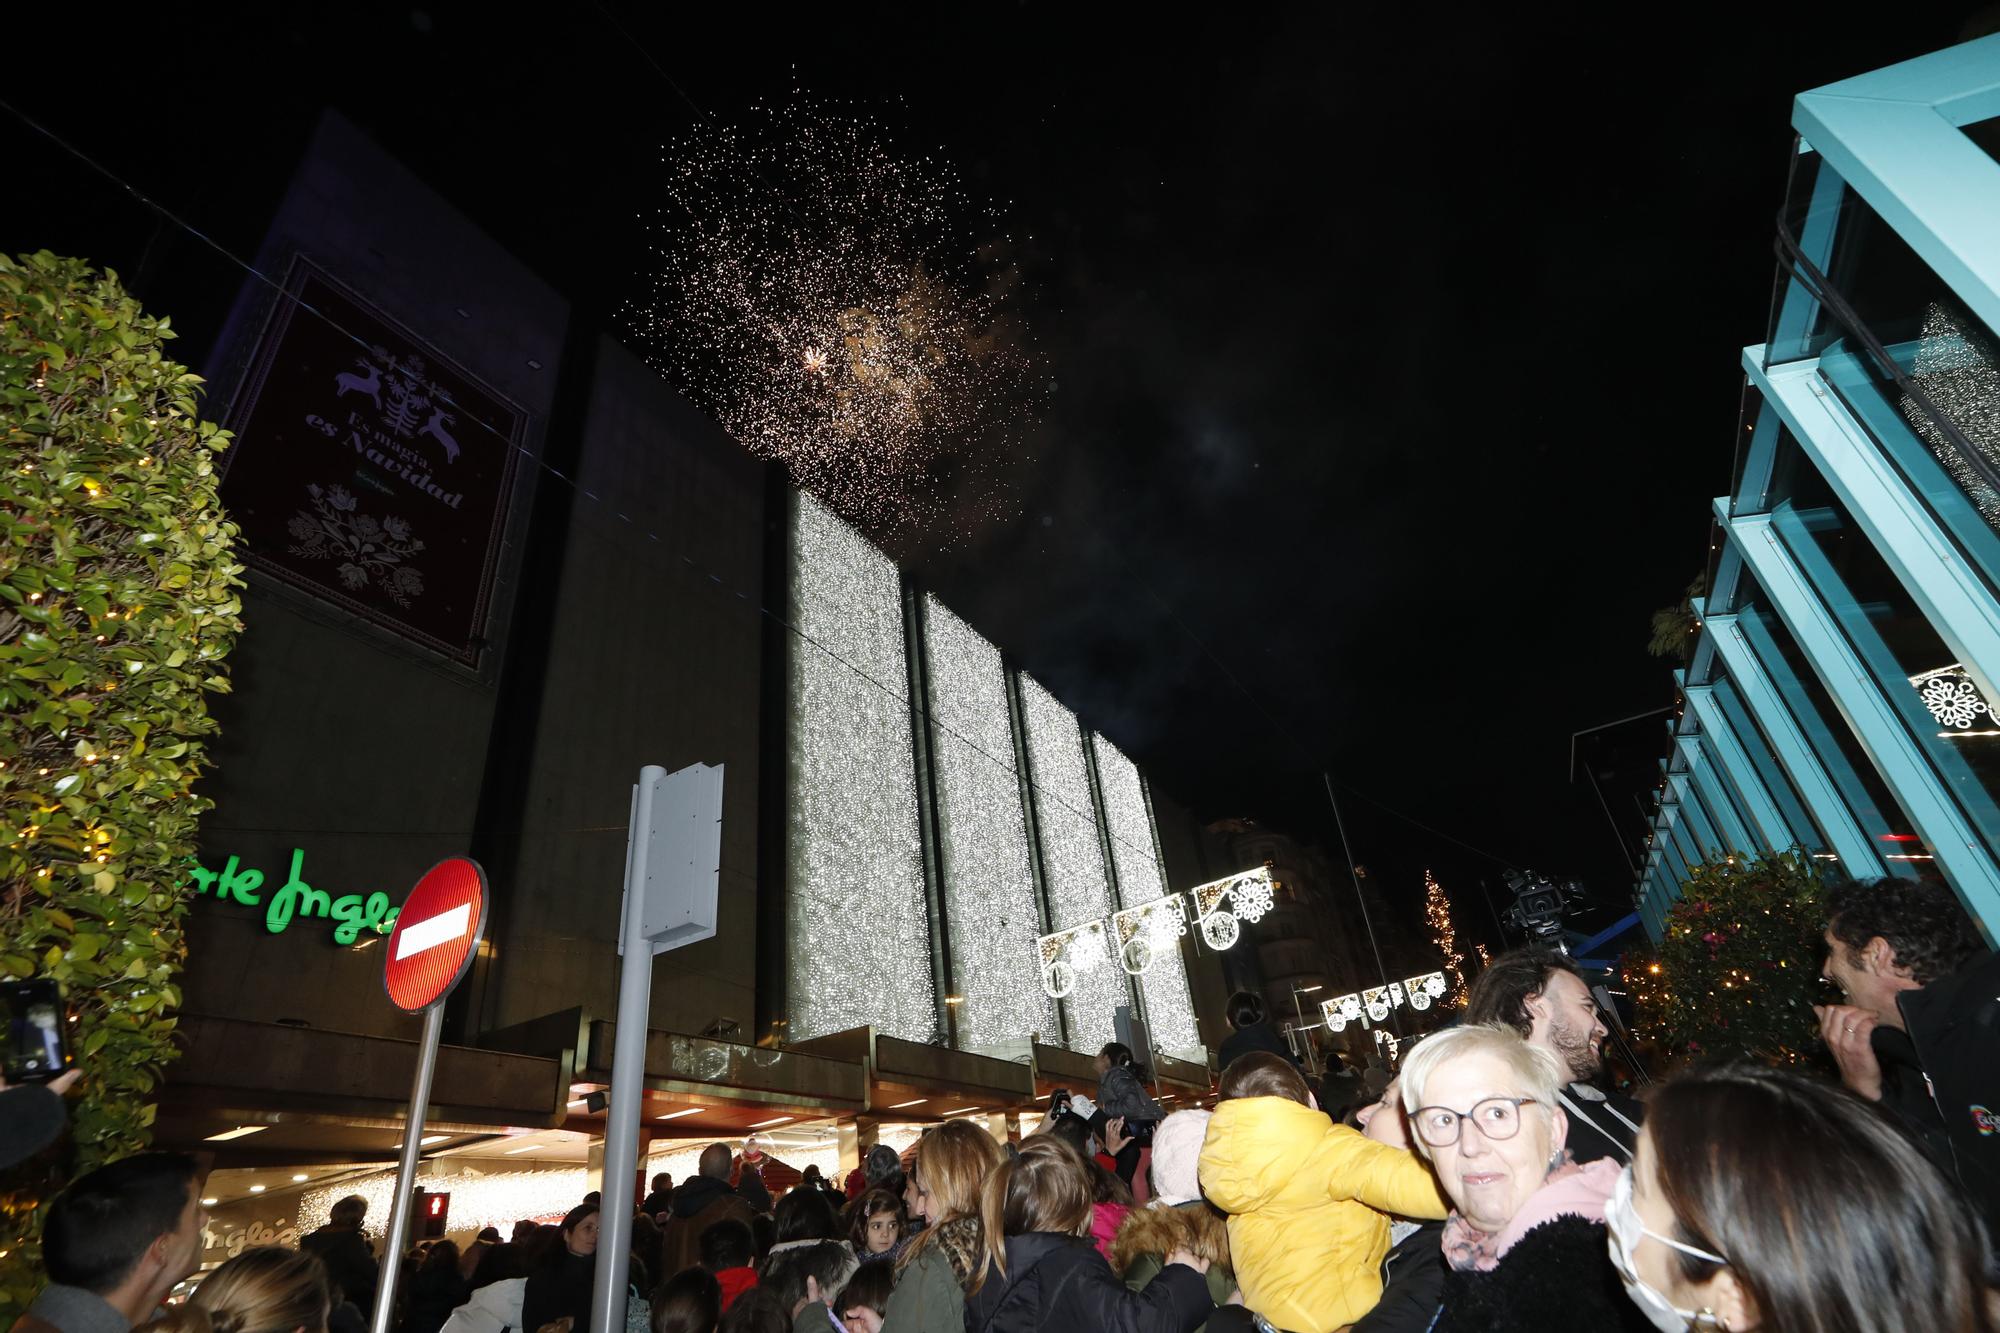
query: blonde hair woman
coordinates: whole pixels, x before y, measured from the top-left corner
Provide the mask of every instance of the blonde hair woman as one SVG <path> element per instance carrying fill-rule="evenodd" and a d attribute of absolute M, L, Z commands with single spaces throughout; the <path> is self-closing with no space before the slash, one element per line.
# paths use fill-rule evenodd
<path fill-rule="evenodd" d="M 884 1312 L 883 1333 L 964 1333 L 966 1293 L 981 1266 L 984 1249 L 979 1210 L 981 1184 L 1002 1158 L 994 1138 L 969 1121 L 952 1119 L 927 1135 L 918 1143 L 912 1179 L 916 1194 L 916 1211 L 928 1224 L 907 1245 L 897 1261 L 895 1285 Z"/>
<path fill-rule="evenodd" d="M 326 1270 L 314 1255 L 276 1247 L 257 1247 L 245 1251 L 216 1268 L 203 1279 L 187 1302 L 145 1327 L 143 1333 L 324 1333 L 331 1300 Z"/>

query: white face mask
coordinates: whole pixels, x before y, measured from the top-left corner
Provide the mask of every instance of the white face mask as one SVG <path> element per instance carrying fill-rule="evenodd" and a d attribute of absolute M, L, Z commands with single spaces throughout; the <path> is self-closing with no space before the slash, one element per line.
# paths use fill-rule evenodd
<path fill-rule="evenodd" d="M 1657 1329 L 1665 1333 L 1682 1333 L 1701 1326 L 1720 1327 L 1721 1322 L 1713 1313 L 1688 1311 L 1678 1308 L 1639 1275 L 1634 1256 L 1641 1239 L 1649 1238 L 1692 1256 L 1718 1264 L 1728 1264 L 1725 1258 L 1646 1229 L 1632 1202 L 1633 1172 L 1629 1164 L 1620 1175 L 1606 1210 L 1609 1255 L 1631 1300 Z"/>

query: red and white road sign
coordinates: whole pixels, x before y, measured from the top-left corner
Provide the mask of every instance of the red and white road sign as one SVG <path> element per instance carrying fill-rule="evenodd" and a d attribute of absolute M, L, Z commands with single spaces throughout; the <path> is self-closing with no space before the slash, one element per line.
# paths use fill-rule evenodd
<path fill-rule="evenodd" d="M 384 980 L 389 1000 L 407 1013 L 420 1013 L 444 999 L 466 973 L 485 929 L 488 898 L 483 870 L 469 858 L 448 858 L 426 873 L 404 902 L 387 943 Z"/>

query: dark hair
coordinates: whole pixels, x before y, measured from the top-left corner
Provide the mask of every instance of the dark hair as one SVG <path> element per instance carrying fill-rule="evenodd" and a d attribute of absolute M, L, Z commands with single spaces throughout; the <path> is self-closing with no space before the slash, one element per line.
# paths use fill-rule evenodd
<path fill-rule="evenodd" d="M 126 1279 L 155 1240 L 176 1230 L 197 1186 L 198 1166 L 192 1158 L 179 1153 L 149 1152 L 128 1157 L 85 1174 L 56 1197 L 48 1212 L 43 1231 L 43 1263 L 52 1281 L 104 1295 Z"/>
<path fill-rule="evenodd" d="M 671 1190 L 672 1186 L 672 1174 L 663 1172 L 654 1175 L 651 1180 L 650 1186 L 653 1191 Z"/>
<path fill-rule="evenodd" d="M 329 1224 L 338 1227 L 359 1227 L 365 1218 L 369 1207 L 368 1200 L 359 1195 L 349 1195 L 335 1202 L 331 1207 L 329 1213 Z"/>
<path fill-rule="evenodd" d="M 1035 1232 L 1082 1235 L 1093 1217 L 1093 1193 L 1086 1161 L 1064 1140 L 1048 1133 L 1031 1136 L 1011 1159 L 1005 1159 L 988 1175 L 981 1193 L 981 1215 L 984 1232 L 984 1252 L 967 1294 L 977 1293 L 985 1281 L 989 1267 L 1006 1277 L 1006 1238 Z"/>
<path fill-rule="evenodd" d="M 1533 1020 L 1526 1007 L 1529 1000 L 1540 996 L 1555 973 L 1568 973 L 1587 986 L 1587 981 L 1567 954 L 1544 945 L 1525 945 L 1498 955 L 1481 971 L 1470 991 L 1462 1022 L 1468 1025 L 1499 1023 L 1510 1026 L 1525 1039 L 1532 1035 Z"/>
<path fill-rule="evenodd" d="M 497 1245 L 501 1240 L 500 1234 L 494 1226 L 486 1226 L 477 1233 L 476 1241 Z"/>
<path fill-rule="evenodd" d="M 1260 996 L 1250 990 L 1238 990 L 1229 997 L 1226 1007 L 1226 1015 L 1233 1029 L 1241 1030 L 1262 1022 L 1265 1018 L 1265 1006 Z"/>
<path fill-rule="evenodd" d="M 793 1190 L 777 1203 L 774 1212 L 776 1242 L 781 1243 L 803 1240 L 824 1240 L 837 1239 L 842 1235 L 838 1212 L 827 1193 L 820 1189 L 802 1186 Z"/>
<path fill-rule="evenodd" d="M 1114 1067 L 1130 1066 L 1134 1059 L 1133 1053 L 1129 1047 L 1116 1041 L 1105 1043 L 1098 1054 L 1107 1060 Z"/>
<path fill-rule="evenodd" d="M 576 1229 L 587 1218 L 595 1215 L 600 1211 L 598 1202 L 588 1200 L 578 1205 L 565 1214 L 558 1229 L 566 1235 Z"/>
<path fill-rule="evenodd" d="M 900 1191 L 900 1185 L 890 1183 L 903 1175 L 901 1159 L 894 1149 L 888 1145 L 879 1143 L 870 1148 L 864 1162 L 864 1178 L 869 1186 L 881 1185 Z"/>
<path fill-rule="evenodd" d="M 880 1316 L 886 1313 L 886 1306 L 894 1284 L 894 1270 L 888 1263 L 863 1263 L 834 1301 L 834 1312 L 844 1317 L 849 1310 L 865 1307 Z"/>
<path fill-rule="evenodd" d="M 768 1291 L 787 1312 L 810 1295 L 807 1283 L 809 1277 L 817 1283 L 823 1301 L 833 1296 L 846 1282 L 854 1270 L 856 1259 L 845 1244 L 835 1239 L 786 1250 L 767 1258 L 759 1274 L 758 1290 Z"/>
<path fill-rule="evenodd" d="M 756 1213 L 751 1217 L 750 1226 L 754 1242 L 754 1259 L 759 1262 L 767 1255 L 775 1243 L 775 1221 L 769 1213 Z"/>
<path fill-rule="evenodd" d="M 1272 1052 L 1256 1051 L 1239 1056 L 1223 1071 L 1218 1088 L 1218 1102 L 1249 1097 L 1280 1097 L 1303 1104 L 1309 1104 L 1310 1090 L 1298 1068 L 1288 1060 Z"/>
<path fill-rule="evenodd" d="M 726 1218 L 708 1226 L 699 1235 L 697 1242 L 700 1265 L 709 1272 L 717 1272 L 723 1269 L 752 1266 L 756 1253 L 755 1239 L 750 1225 L 736 1219 Z"/>
<path fill-rule="evenodd" d="M 901 1241 L 908 1231 L 908 1222 L 900 1195 L 884 1188 L 874 1187 L 863 1192 L 851 1207 L 848 1239 L 858 1257 L 868 1255 L 868 1232 L 871 1219 L 885 1213 L 895 1215 L 897 1226 L 897 1241 Z"/>
<path fill-rule="evenodd" d="M 1851 950 L 1860 952 L 1872 938 L 1882 937 L 1894 952 L 1896 965 L 1908 970 L 1919 987 L 1954 971 L 1983 945 L 1952 889 L 1936 882 L 1893 877 L 1836 884 L 1824 896 L 1830 934 Z"/>
<path fill-rule="evenodd" d="M 1944 1174 L 1869 1105 L 1844 1089 L 1793 1071 L 1745 1063 L 1686 1074 L 1663 1086 L 1647 1106 L 1646 1131 L 1662 1191 L 1676 1219 L 1677 1239 L 1722 1256 L 1757 1307 L 1761 1327 L 1776 1333 L 1858 1333 L 1880 1327 L 1882 1301 L 1922 1313 L 1923 1326 L 1946 1333 L 1991 1333 L 1994 1325 L 1984 1303 L 1985 1230 Z M 1676 1251 L 1680 1272 L 1693 1283 L 1717 1272 L 1717 1264 Z"/>
<path fill-rule="evenodd" d="M 597 1207 L 601 1205 L 601 1192 L 595 1190 L 587 1192 L 583 1198 L 583 1205 L 593 1207 Z"/>
<path fill-rule="evenodd" d="M 689 1268 L 671 1277 L 657 1288 L 651 1298 L 651 1333 L 713 1333 L 721 1316 L 722 1292 L 718 1281 L 711 1273 L 701 1268 Z"/>
<path fill-rule="evenodd" d="M 448 1268 L 456 1270 L 460 1256 L 459 1246 L 449 1239 L 438 1240 L 424 1256 L 419 1272 L 439 1271 Z"/>
<path fill-rule="evenodd" d="M 781 1304 L 774 1294 L 760 1286 L 743 1292 L 723 1315 L 718 1326 L 718 1333 L 791 1333 L 791 1306 Z"/>

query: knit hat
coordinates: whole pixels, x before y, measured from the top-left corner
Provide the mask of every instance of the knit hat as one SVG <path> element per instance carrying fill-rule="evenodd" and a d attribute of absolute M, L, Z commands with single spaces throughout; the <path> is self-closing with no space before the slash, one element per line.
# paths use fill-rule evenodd
<path fill-rule="evenodd" d="M 1198 1175 L 1198 1163 L 1212 1112 L 1190 1109 L 1171 1113 L 1163 1119 L 1155 1130 L 1151 1147 L 1151 1173 L 1155 1198 L 1167 1204 L 1187 1203 L 1201 1197 Z"/>

